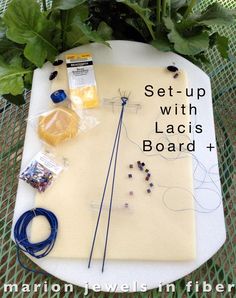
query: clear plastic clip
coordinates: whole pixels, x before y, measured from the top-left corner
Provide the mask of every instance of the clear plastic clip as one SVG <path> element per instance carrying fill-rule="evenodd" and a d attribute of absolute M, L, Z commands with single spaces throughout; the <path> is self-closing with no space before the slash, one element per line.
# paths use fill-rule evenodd
<path fill-rule="evenodd" d="M 117 111 L 120 110 L 121 104 L 121 102 L 120 97 L 114 97 L 112 98 L 103 98 L 103 105 L 108 107 L 111 108 L 111 109 L 113 113 L 117 110 Z M 132 102 L 131 104 L 128 100 L 126 107 L 126 110 L 130 112 L 138 113 L 138 111 L 142 108 L 141 104 L 137 102 Z"/>

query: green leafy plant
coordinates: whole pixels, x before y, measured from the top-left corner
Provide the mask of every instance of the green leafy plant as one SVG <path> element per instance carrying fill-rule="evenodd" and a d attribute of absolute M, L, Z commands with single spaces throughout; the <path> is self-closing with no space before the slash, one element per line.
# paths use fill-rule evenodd
<path fill-rule="evenodd" d="M 61 52 L 79 45 L 88 43 L 91 41 L 102 42 L 106 44 L 104 37 L 109 40 L 111 30 L 105 22 L 101 22 L 99 28 L 97 28 L 98 32 L 94 30 L 89 22 L 89 8 L 88 1 L 80 0 L 53 0 L 51 8 L 47 10 L 45 1 L 42 2 L 43 6 L 43 11 L 36 0 L 13 0 L 9 5 L 6 11 L 0 21 L 0 94 L 8 100 L 17 104 L 21 104 L 25 101 L 20 100 L 18 95 L 23 93 L 25 88 L 31 88 L 33 70 L 37 67 L 42 67 L 46 61 L 54 61 L 56 56 Z"/>
<path fill-rule="evenodd" d="M 35 0 L 12 0 L 4 14 L 0 19 L 0 94 L 13 103 L 20 104 L 24 102 L 21 95 L 26 88 L 31 89 L 33 72 L 36 67 L 42 67 L 47 60 L 53 62 L 59 53 L 74 47 L 91 42 L 99 42 L 109 45 L 105 40 L 116 39 L 123 39 L 134 40 L 149 43 L 161 51 L 173 51 L 180 54 L 196 63 L 200 61 L 207 62 L 205 53 L 208 48 L 216 46 L 223 58 L 228 58 L 228 38 L 214 31 L 214 25 L 230 25 L 234 20 L 234 11 L 225 9 L 216 2 L 210 5 L 202 12 L 192 12 L 198 0 L 114 0 L 108 1 L 92 0 L 53 0 L 48 8 L 45 0 L 41 1 L 41 5 Z"/>

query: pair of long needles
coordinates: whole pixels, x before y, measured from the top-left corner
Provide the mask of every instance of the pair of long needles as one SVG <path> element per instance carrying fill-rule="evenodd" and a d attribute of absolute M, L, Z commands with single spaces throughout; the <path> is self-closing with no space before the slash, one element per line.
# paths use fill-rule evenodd
<path fill-rule="evenodd" d="M 105 237 L 104 251 L 103 255 L 102 264 L 102 272 L 104 272 L 105 263 L 106 259 L 107 248 L 109 232 L 111 216 L 112 207 L 114 191 L 116 174 L 116 169 L 119 149 L 120 137 L 121 133 L 123 116 L 126 104 L 130 95 L 131 94 L 121 94 L 120 90 L 119 89 L 120 94 L 121 104 L 121 110 L 115 137 L 113 146 L 111 156 L 109 163 L 107 174 L 104 187 L 98 215 L 91 247 L 88 264 L 88 268 L 90 268 L 94 249 L 97 233 L 100 221 L 100 219 L 103 207 L 104 200 L 106 193 L 108 183 L 112 165 L 113 160 L 114 160 L 114 164 L 111 189 L 110 200 L 108 214 L 107 225 Z"/>

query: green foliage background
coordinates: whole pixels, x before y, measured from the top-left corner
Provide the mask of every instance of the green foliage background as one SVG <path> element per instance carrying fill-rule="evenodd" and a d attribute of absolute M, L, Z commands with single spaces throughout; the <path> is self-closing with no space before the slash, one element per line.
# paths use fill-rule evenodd
<path fill-rule="evenodd" d="M 12 0 L 0 21 L 0 95 L 17 104 L 24 103 L 21 96 L 26 88 L 31 89 L 33 70 L 37 67 L 42 67 L 47 60 L 53 62 L 59 53 L 77 46 L 91 42 L 100 42 L 109 46 L 107 40 L 116 39 L 134 40 L 149 43 L 161 51 L 173 51 L 196 63 L 208 63 L 205 53 L 208 48 L 216 46 L 222 57 L 228 59 L 228 39 L 213 30 L 214 25 L 228 26 L 234 21 L 235 11 L 226 9 L 216 2 L 210 5 L 202 12 L 193 12 L 193 8 L 197 4 L 197 0 L 112 0 L 96 1 L 76 0 L 53 0 L 51 7 L 47 7 L 45 0 L 39 3 L 35 0 Z"/>

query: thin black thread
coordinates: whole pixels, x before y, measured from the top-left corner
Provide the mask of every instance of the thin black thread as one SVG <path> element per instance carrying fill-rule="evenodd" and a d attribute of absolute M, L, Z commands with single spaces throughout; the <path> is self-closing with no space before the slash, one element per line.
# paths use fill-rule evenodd
<path fill-rule="evenodd" d="M 162 188 L 166 188 L 163 195 L 162 200 L 163 203 L 167 209 L 178 212 L 181 211 L 194 211 L 200 213 L 210 213 L 216 211 L 220 207 L 222 203 L 220 197 L 220 191 L 216 184 L 219 180 L 212 179 L 211 174 L 211 169 L 218 165 L 213 165 L 207 170 L 204 164 L 198 160 L 196 156 L 186 150 L 180 152 L 174 157 L 167 157 L 160 153 L 146 154 L 142 149 L 138 143 L 131 139 L 128 133 L 127 127 L 124 122 L 122 124 L 125 130 L 125 134 L 128 141 L 137 147 L 141 151 L 143 155 L 150 157 L 159 156 L 165 160 L 170 162 L 175 160 L 187 158 L 191 156 L 196 162 L 196 166 L 193 171 L 193 180 L 201 184 L 194 188 L 196 190 L 206 189 L 211 191 L 215 193 L 218 197 L 218 201 L 217 205 L 213 208 L 207 208 L 200 204 L 194 194 L 190 192 L 192 197 L 196 204 L 204 210 L 198 210 L 194 208 L 185 208 L 176 210 L 176 209 L 171 208 L 166 204 L 166 200 L 165 196 L 168 191 L 174 188 L 178 188 L 188 192 L 190 191 L 187 188 L 175 186 L 162 185 L 158 183 L 155 184 Z M 195 177 L 198 167 L 204 172 L 204 178 L 201 180 Z M 214 186 L 215 190 L 208 187 L 203 187 L 204 184 L 210 184 L 210 183 Z M 166 134 L 163 135 L 169 142 L 170 140 Z M 190 139 L 189 136 L 186 135 L 187 138 Z M 210 181 L 206 181 L 207 177 Z M 173 134 L 176 135 L 178 134 Z"/>

